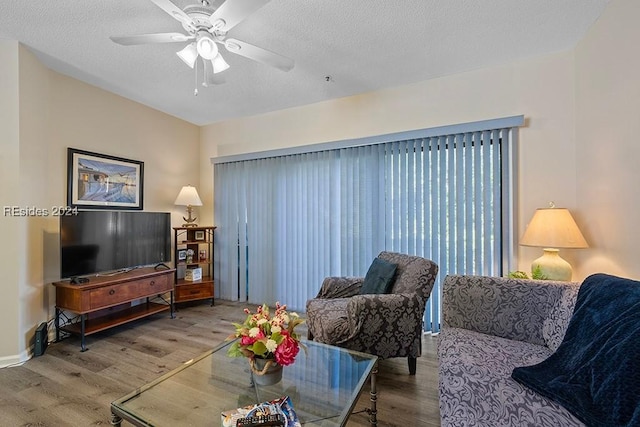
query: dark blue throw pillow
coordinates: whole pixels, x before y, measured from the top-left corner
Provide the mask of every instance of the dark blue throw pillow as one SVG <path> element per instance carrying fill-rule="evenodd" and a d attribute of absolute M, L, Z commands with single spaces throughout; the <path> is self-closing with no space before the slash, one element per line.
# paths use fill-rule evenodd
<path fill-rule="evenodd" d="M 397 265 L 375 257 L 365 277 L 363 285 L 360 291 L 360 294 L 384 294 L 389 293 L 393 285 Z"/>

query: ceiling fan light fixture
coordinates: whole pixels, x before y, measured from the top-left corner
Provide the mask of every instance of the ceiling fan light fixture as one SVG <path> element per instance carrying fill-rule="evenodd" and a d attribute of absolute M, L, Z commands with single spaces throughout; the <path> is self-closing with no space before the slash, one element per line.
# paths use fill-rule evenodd
<path fill-rule="evenodd" d="M 198 55 L 197 49 L 195 43 L 191 43 L 184 48 L 176 53 L 181 60 L 188 66 L 193 69 Z"/>
<path fill-rule="evenodd" d="M 200 32 L 196 43 L 197 53 L 205 59 L 209 60 L 213 60 L 218 54 L 218 49 L 216 43 L 207 31 Z"/>
<path fill-rule="evenodd" d="M 224 59 L 221 54 L 218 54 L 212 61 L 214 74 L 224 71 L 230 67 L 229 65 Z"/>

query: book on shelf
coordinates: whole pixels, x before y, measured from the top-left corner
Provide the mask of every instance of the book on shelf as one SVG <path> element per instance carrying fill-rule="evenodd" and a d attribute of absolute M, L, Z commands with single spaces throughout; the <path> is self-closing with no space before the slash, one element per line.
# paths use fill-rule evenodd
<path fill-rule="evenodd" d="M 289 396 L 285 396 L 274 400 L 221 412 L 222 427 L 232 427 L 250 425 L 258 426 L 259 425 L 281 425 L 284 427 L 301 427 L 301 424 L 294 410 L 292 402 Z M 267 417 L 273 415 L 280 415 L 282 422 L 281 424 L 252 424 L 249 422 L 260 418 L 261 417 Z"/>

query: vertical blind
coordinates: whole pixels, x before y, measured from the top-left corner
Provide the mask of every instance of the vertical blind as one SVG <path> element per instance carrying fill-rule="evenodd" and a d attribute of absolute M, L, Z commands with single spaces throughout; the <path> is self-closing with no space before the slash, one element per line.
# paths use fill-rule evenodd
<path fill-rule="evenodd" d="M 504 164 L 516 129 L 511 127 L 434 135 L 386 142 L 245 160 L 215 163 L 214 170 L 216 232 L 216 274 L 220 298 L 247 301 L 255 304 L 281 302 L 296 310 L 304 310 L 306 300 L 316 295 L 324 278 L 328 276 L 364 276 L 374 257 L 382 250 L 406 253 L 431 259 L 439 265 L 440 271 L 425 313 L 425 331 L 438 332 L 440 323 L 441 280 L 448 274 L 474 274 L 495 275 L 502 274 L 504 239 L 505 205 L 511 203 L 504 189 L 513 168 Z"/>

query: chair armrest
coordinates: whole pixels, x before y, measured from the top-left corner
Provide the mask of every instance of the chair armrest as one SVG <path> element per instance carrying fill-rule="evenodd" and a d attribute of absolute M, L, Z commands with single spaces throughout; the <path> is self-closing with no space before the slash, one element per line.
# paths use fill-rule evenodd
<path fill-rule="evenodd" d="M 541 280 L 528 280 L 497 277 L 450 275 L 443 280 L 442 318 L 444 326 L 467 329 L 496 336 L 542 345 L 546 345 L 543 333 L 544 323 L 567 290 L 578 286 L 573 282 L 560 282 Z"/>
<path fill-rule="evenodd" d="M 323 281 L 321 288 L 316 298 L 345 298 L 354 296 L 359 294 L 364 278 L 360 277 L 326 277 Z"/>

